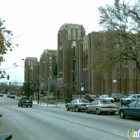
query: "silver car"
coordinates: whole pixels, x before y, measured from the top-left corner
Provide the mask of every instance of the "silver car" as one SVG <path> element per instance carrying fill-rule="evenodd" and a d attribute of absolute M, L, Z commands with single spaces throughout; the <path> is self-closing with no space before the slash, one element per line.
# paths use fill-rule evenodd
<path fill-rule="evenodd" d="M 133 101 L 138 100 L 136 99 L 140 99 L 140 94 L 134 94 L 130 95 L 128 97 L 124 98 L 122 98 L 120 99 L 121 105 L 126 105 L 132 102 Z"/>
<path fill-rule="evenodd" d="M 118 112 L 118 108 L 117 105 L 114 104 L 107 100 L 97 99 L 99 100 L 94 100 L 91 104 L 86 106 L 86 111 L 87 113 L 92 112 L 94 112 L 98 115 L 102 113 L 109 113 L 113 115 L 117 112 Z"/>
<path fill-rule="evenodd" d="M 88 100 L 84 99 L 75 99 L 73 100 L 69 103 L 66 104 L 66 108 L 68 112 L 70 109 L 75 109 L 78 113 L 78 111 L 85 110 L 87 104 L 88 106 L 90 103 Z"/>
<path fill-rule="evenodd" d="M 108 96 L 110 95 L 103 95 L 99 96 L 99 99 L 110 100 L 108 101 L 114 102 L 114 98 L 110 97 Z"/>

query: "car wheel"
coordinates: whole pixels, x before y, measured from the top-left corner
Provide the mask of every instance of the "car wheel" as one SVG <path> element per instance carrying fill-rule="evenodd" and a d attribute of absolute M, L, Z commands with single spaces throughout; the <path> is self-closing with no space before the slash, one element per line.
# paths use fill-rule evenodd
<path fill-rule="evenodd" d="M 79 112 L 79 109 L 77 105 L 75 108 L 76 112 Z"/>
<path fill-rule="evenodd" d="M 99 109 L 96 109 L 96 114 L 99 115 L 100 113 Z"/>
<path fill-rule="evenodd" d="M 23 107 L 23 105 L 20 106 Z"/>
<path fill-rule="evenodd" d="M 28 105 L 27 106 L 28 108 Z"/>
<path fill-rule="evenodd" d="M 68 106 L 66 106 L 66 110 L 69 111 L 70 110 Z"/>
<path fill-rule="evenodd" d="M 32 107 L 32 105 L 29 106 Z"/>
<path fill-rule="evenodd" d="M 124 111 L 122 109 L 120 112 L 120 118 L 124 119 L 125 117 Z"/>
<path fill-rule="evenodd" d="M 20 107 L 20 105 L 17 106 Z"/>
<path fill-rule="evenodd" d="M 89 113 L 89 111 L 87 107 L 86 109 L 86 113 Z"/>

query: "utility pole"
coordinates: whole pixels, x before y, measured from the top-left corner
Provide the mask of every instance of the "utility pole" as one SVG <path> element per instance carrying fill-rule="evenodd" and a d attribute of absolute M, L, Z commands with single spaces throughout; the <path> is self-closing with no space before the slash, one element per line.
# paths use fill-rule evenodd
<path fill-rule="evenodd" d="M 38 86 L 38 105 L 39 103 L 40 98 L 39 95 L 39 61 L 38 64 L 38 84 L 37 82 Z"/>
<path fill-rule="evenodd" d="M 49 80 L 49 76 L 48 78 L 48 86 L 47 99 L 47 106 L 48 108 L 49 100 L 49 96 L 48 98 L 50 91 L 50 87 Z"/>
<path fill-rule="evenodd" d="M 15 63 L 13 64 L 15 67 L 15 91 L 16 89 L 16 67 L 19 66 Z"/>

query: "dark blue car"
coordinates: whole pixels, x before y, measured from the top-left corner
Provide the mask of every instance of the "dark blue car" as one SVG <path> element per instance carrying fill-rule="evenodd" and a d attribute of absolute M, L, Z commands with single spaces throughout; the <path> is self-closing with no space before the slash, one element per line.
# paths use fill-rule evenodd
<path fill-rule="evenodd" d="M 140 100 L 137 100 L 132 102 L 126 106 L 121 107 L 119 108 L 119 112 L 120 118 L 124 118 L 128 116 L 128 117 L 139 118 L 140 118 Z"/>

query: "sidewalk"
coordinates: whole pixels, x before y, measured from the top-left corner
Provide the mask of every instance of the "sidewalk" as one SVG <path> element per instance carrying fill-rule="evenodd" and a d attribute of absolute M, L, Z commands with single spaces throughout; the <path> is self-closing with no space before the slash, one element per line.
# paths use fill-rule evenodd
<path fill-rule="evenodd" d="M 36 105 L 41 106 L 52 107 L 65 108 L 65 103 L 57 103 L 57 106 L 56 104 L 52 104 L 48 103 L 48 104 L 44 102 L 41 102 L 38 104 L 37 100 L 33 100 L 33 104 Z"/>

